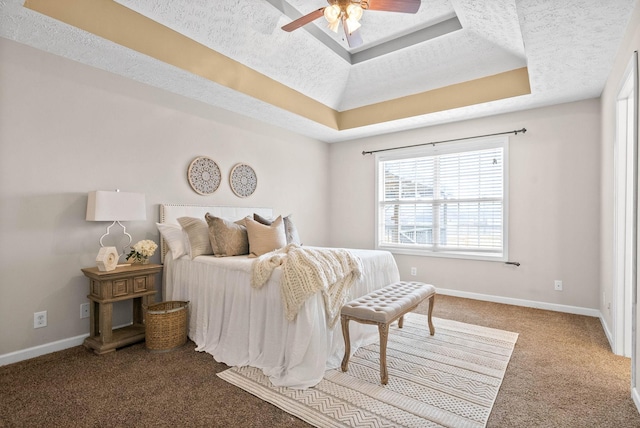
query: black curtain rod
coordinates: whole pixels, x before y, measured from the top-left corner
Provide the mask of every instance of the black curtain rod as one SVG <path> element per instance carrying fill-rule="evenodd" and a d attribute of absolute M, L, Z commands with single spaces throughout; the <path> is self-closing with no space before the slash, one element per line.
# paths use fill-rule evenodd
<path fill-rule="evenodd" d="M 366 155 L 381 152 L 415 147 L 427 145 L 431 145 L 435 146 L 437 144 L 459 141 L 470 139 L 486 137 L 501 135 L 510 134 L 514 134 L 523 133 L 523 134 L 527 131 L 526 128 L 522 128 L 522 129 L 511 131 L 496 133 L 483 135 L 468 137 L 459 138 L 447 140 L 433 142 L 423 143 L 412 145 L 396 147 L 392 148 L 382 149 L 370 151 L 363 151 L 361 155 Z"/>

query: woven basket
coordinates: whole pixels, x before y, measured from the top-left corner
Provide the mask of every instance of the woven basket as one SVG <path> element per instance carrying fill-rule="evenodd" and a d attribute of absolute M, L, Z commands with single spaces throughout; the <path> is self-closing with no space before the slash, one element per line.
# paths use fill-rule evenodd
<path fill-rule="evenodd" d="M 182 301 L 168 301 L 146 306 L 145 325 L 145 336 L 146 348 L 153 352 L 164 352 L 173 350 L 178 348 L 185 344 L 187 339 L 188 302 Z"/>

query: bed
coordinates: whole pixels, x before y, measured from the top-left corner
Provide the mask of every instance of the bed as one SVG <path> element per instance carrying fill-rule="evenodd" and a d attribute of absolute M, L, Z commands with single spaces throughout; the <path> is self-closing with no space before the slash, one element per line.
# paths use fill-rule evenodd
<path fill-rule="evenodd" d="M 267 282 L 260 289 L 250 286 L 252 264 L 256 259 L 244 255 L 224 257 L 201 255 L 191 258 L 188 254 L 175 258 L 162 238 L 161 249 L 164 266 L 163 295 L 165 300 L 182 300 L 190 302 L 188 334 L 197 346 L 196 350 L 209 353 L 219 362 L 232 366 L 252 366 L 262 369 L 274 385 L 301 389 L 311 387 L 319 382 L 327 369 L 339 367 L 344 351 L 344 343 L 339 321 L 330 328 L 326 317 L 324 299 L 318 292 L 306 300 L 292 321 L 287 320 L 284 312 L 280 286 L 283 268 L 276 268 Z M 398 268 L 392 255 L 384 250 L 348 250 L 357 256 L 361 263 L 362 276 L 354 281 L 348 298 L 355 298 L 399 280 Z M 207 213 L 234 221 L 255 214 L 270 218 L 274 215 L 270 208 L 203 206 L 165 204 L 160 206 L 160 223 L 164 225 L 176 225 L 180 217 L 202 218 Z M 352 353 L 359 347 L 377 341 L 378 333 L 375 326 L 360 324 L 351 327 Z"/>

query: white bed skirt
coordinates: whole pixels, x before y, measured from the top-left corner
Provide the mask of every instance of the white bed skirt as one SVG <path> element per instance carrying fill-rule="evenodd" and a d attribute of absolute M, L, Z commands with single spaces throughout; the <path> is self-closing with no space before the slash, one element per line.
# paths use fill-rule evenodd
<path fill-rule="evenodd" d="M 274 385 L 295 388 L 307 388 L 316 385 L 323 377 L 325 370 L 338 367 L 343 357 L 344 345 L 340 322 L 330 329 L 326 320 L 323 299 L 320 293 L 313 296 L 304 304 L 294 321 L 286 320 L 281 299 L 280 287 L 281 269 L 276 269 L 267 283 L 260 289 L 250 288 L 251 261 L 244 256 L 219 258 L 208 256 L 199 256 L 192 261 L 185 257 L 174 261 L 170 255 L 165 260 L 164 278 L 165 285 L 164 300 L 184 300 L 190 302 L 189 336 L 197 345 L 196 350 L 209 353 L 219 362 L 232 366 L 250 366 L 261 368 Z M 389 252 L 369 250 L 349 250 L 362 259 L 363 277 L 355 282 L 351 290 L 352 299 L 399 280 L 399 272 L 393 256 Z M 377 327 L 351 322 L 350 327 L 352 350 L 378 340 Z"/>

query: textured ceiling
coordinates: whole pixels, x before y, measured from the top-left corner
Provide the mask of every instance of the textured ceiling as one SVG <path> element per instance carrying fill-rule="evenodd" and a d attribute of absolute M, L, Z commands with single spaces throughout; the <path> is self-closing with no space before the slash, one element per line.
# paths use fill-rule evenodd
<path fill-rule="evenodd" d="M 258 119 L 324 141 L 334 142 L 383 133 L 600 96 L 636 0 L 474 0 L 424 0 L 417 15 L 365 10 L 361 29 L 364 45 L 356 49 L 349 49 L 342 35 L 327 31 L 323 17 L 291 33 L 282 32 L 281 25 L 327 4 L 325 0 L 197 0 L 116 0 L 122 5 L 298 92 L 339 114 L 360 107 L 434 90 L 525 67 L 529 74 L 530 94 L 425 114 L 409 115 L 398 120 L 382 121 L 342 130 L 315 121 L 267 101 L 169 64 L 24 7 L 20 0 L 0 0 L 0 36 L 10 39 L 194 99 Z M 454 18 L 458 19 L 463 29 L 416 43 L 416 38 L 434 25 Z M 387 53 L 381 52 L 381 46 L 404 43 L 409 46 Z M 370 52 L 373 58 L 352 64 L 348 58 Z M 66 0 L 48 0 L 53 3 Z"/>

